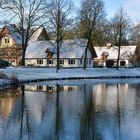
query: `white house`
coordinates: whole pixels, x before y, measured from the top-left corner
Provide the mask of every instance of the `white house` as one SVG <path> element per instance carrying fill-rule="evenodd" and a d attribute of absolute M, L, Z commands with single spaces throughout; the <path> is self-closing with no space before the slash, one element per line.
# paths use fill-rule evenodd
<path fill-rule="evenodd" d="M 56 47 L 56 43 L 53 41 L 33 41 L 35 42 L 30 42 L 28 47 L 27 48 L 25 58 L 25 62 L 26 66 L 42 66 L 55 67 L 57 63 Z M 82 67 L 84 62 L 83 58 L 85 54 L 85 52 L 87 41 L 85 40 L 64 40 L 60 49 L 60 66 L 63 67 Z M 89 47 L 87 51 L 87 67 L 93 67 L 93 62 L 92 60 L 94 56 L 95 55 L 91 49 L 94 47 Z"/>
<path fill-rule="evenodd" d="M 95 50 L 97 55 L 97 58 L 94 59 L 94 63 L 95 61 L 94 65 L 96 62 L 96 66 L 106 66 L 106 60 L 114 60 L 116 66 L 116 64 L 118 56 L 118 47 L 116 46 L 106 46 L 104 47 L 94 47 Z M 120 60 L 119 65 L 122 66 L 128 67 L 134 65 L 135 59 L 136 61 L 135 54 L 136 47 L 135 45 L 133 46 L 121 46 L 120 53 Z"/>

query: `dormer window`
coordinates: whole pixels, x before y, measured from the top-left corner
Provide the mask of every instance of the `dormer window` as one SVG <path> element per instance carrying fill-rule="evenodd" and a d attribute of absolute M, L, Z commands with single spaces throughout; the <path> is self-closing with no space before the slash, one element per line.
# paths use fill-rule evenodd
<path fill-rule="evenodd" d="M 107 52 L 103 52 L 101 55 L 103 60 L 106 60 L 109 55 L 109 53 Z"/>

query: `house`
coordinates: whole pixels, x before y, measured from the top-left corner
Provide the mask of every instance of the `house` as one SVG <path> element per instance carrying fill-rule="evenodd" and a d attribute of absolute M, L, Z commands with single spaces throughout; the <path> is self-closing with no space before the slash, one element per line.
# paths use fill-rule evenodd
<path fill-rule="evenodd" d="M 15 24 L 9 24 L 11 25 L 6 25 L 2 28 L 0 30 L 0 59 L 8 61 L 11 65 L 15 66 L 19 66 L 21 62 L 21 58 L 23 49 L 22 48 L 22 38 L 20 33 L 18 29 Z M 32 29 L 32 36 L 30 38 L 30 42 L 32 42 L 42 40 L 49 40 L 49 37 L 45 29 L 46 28 L 41 27 L 40 28 Z"/>
<path fill-rule="evenodd" d="M 37 41 L 33 42 L 30 42 L 30 43 L 26 51 L 25 60 L 26 67 L 27 66 L 40 66 L 55 67 L 57 64 L 56 45 L 55 41 Z M 60 66 L 63 67 L 82 67 L 84 62 L 83 60 L 85 53 L 87 42 L 86 40 L 64 40 L 60 49 Z M 87 56 L 87 67 L 93 67 L 93 62 L 92 60 L 96 55 L 95 51 L 90 48 L 94 48 L 92 47 L 88 47 Z"/>
<path fill-rule="evenodd" d="M 0 32 L 0 59 L 2 59 L 10 62 L 12 65 L 17 66 L 19 65 L 21 57 L 22 51 L 22 45 L 21 47 L 22 41 L 21 36 L 18 30 L 15 25 L 7 25 L 3 27 Z"/>
<path fill-rule="evenodd" d="M 97 58 L 94 59 L 94 66 L 106 66 L 106 61 L 109 60 L 113 60 L 115 64 L 113 65 L 116 65 L 118 56 L 118 47 L 116 46 L 106 46 L 104 47 L 94 47 L 95 50 L 97 55 Z M 135 59 L 136 55 L 135 57 L 136 46 L 135 45 L 133 46 L 121 46 L 120 54 L 120 58 L 119 65 L 120 66 L 128 67 L 133 66 L 135 65 L 136 57 Z"/>

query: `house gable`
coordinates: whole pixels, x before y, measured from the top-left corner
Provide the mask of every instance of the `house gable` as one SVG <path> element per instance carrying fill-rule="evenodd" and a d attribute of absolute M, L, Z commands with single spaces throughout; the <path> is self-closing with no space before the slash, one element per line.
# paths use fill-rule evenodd
<path fill-rule="evenodd" d="M 44 27 L 40 35 L 37 40 L 38 41 L 45 40 L 47 40 L 45 41 L 50 40 L 49 36 L 45 28 Z"/>
<path fill-rule="evenodd" d="M 31 34 L 32 34 L 30 40 L 31 42 L 40 41 L 45 41 L 50 40 L 49 36 L 45 28 L 43 27 L 41 27 L 37 29 L 32 29 Z"/>
<path fill-rule="evenodd" d="M 12 38 L 12 36 L 11 36 L 9 31 L 6 26 L 5 26 L 1 32 L 0 37 L 0 43 L 1 47 L 5 47 L 14 45 L 15 43 L 15 42 Z"/>
<path fill-rule="evenodd" d="M 16 45 L 19 46 L 21 46 L 22 42 L 21 44 L 22 40 L 21 42 L 21 36 L 18 30 L 15 25 L 6 25 L 6 27 L 5 25 L 1 31 L 0 36 L 0 45 L 4 47 L 4 46 L 8 47 Z"/>

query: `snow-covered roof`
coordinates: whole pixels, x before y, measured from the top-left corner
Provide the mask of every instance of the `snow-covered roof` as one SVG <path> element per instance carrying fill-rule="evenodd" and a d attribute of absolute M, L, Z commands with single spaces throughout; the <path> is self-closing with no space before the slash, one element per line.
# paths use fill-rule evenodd
<path fill-rule="evenodd" d="M 66 40 L 62 43 L 62 47 L 60 49 L 60 58 L 81 58 L 84 54 L 86 46 L 87 41 L 85 40 Z M 27 48 L 25 58 L 46 58 L 46 53 L 44 52 L 48 49 L 54 53 L 53 58 L 56 58 L 56 43 L 53 41 L 38 41 L 34 42 L 30 42 L 28 47 Z"/>
<path fill-rule="evenodd" d="M 109 48 L 105 46 L 106 47 L 94 47 L 95 50 L 97 55 L 97 59 L 99 59 L 103 56 L 102 55 L 104 52 L 109 54 L 107 58 L 108 59 L 117 59 L 118 55 L 118 47 L 117 46 L 113 46 Z M 130 57 L 130 56 L 134 55 L 136 48 L 135 44 L 134 46 L 121 46 L 120 53 L 120 58 L 123 59 L 129 59 Z"/>
<path fill-rule="evenodd" d="M 11 24 L 6 26 L 13 39 L 15 40 L 16 44 L 22 44 L 22 38 L 18 30 L 15 25 Z"/>
<path fill-rule="evenodd" d="M 34 31 L 34 32 L 30 38 L 30 41 L 34 42 L 37 41 L 38 38 L 42 32 L 44 28 L 42 27 L 39 28 L 35 30 L 37 31 Z"/>

